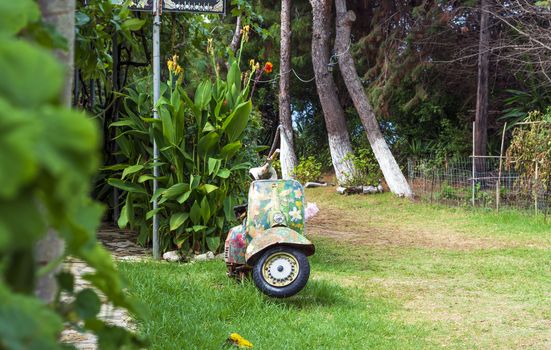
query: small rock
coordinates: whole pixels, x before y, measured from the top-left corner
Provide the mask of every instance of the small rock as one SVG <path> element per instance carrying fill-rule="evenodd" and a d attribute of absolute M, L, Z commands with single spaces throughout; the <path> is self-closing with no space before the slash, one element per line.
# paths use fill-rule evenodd
<path fill-rule="evenodd" d="M 128 256 L 122 256 L 117 258 L 117 259 L 122 261 L 137 262 L 145 261 L 146 259 L 146 257 L 144 256 L 140 256 L 130 255 Z"/>
<path fill-rule="evenodd" d="M 370 186 L 362 186 L 362 190 L 363 194 L 373 194 L 378 192 L 377 188 L 373 186 L 369 185 Z"/>
<path fill-rule="evenodd" d="M 169 251 L 163 254 L 163 259 L 170 262 L 174 262 L 181 261 L 182 259 L 182 254 L 178 251 Z"/>
<path fill-rule="evenodd" d="M 327 187 L 328 185 L 327 183 L 323 182 L 306 182 L 304 186 L 306 188 L 324 187 Z"/>
<path fill-rule="evenodd" d="M 196 255 L 193 259 L 193 261 L 204 261 L 213 260 L 215 257 L 214 253 L 210 251 L 207 252 L 207 253 Z"/>
<path fill-rule="evenodd" d="M 224 253 L 220 253 L 216 255 L 215 254 L 215 259 L 218 260 L 224 260 L 225 258 L 225 257 Z"/>

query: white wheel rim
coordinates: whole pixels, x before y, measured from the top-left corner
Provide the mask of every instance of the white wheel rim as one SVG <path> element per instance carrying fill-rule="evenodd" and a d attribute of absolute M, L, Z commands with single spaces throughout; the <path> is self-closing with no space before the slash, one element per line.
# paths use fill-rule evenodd
<path fill-rule="evenodd" d="M 273 254 L 267 258 L 262 267 L 262 273 L 265 280 L 271 285 L 277 287 L 284 287 L 289 285 L 297 278 L 299 270 L 299 265 L 297 259 L 291 254 L 283 252 L 279 252 Z"/>

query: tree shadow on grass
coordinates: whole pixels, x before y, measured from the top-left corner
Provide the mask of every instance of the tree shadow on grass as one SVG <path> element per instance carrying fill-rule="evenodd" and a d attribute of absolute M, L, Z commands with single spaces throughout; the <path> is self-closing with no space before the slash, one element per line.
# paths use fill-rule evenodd
<path fill-rule="evenodd" d="M 337 285 L 327 281 L 319 280 L 310 280 L 304 289 L 296 295 L 288 298 L 278 299 L 269 299 L 277 304 L 299 309 L 328 306 L 344 306 L 350 303 L 350 297 L 345 289 Z"/>

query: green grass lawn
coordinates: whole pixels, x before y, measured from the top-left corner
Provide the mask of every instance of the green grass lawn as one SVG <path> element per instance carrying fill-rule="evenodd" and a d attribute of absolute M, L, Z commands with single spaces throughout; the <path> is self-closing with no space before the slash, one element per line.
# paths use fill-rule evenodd
<path fill-rule="evenodd" d="M 551 224 L 545 224 L 543 218 L 532 218 L 514 212 L 494 213 L 416 204 L 387 195 L 343 197 L 336 195 L 328 188 L 307 191 L 307 200 L 316 202 L 322 211 L 308 226 L 310 237 L 318 248 L 311 260 L 312 272 L 308 286 L 296 296 L 283 300 L 270 299 L 258 292 L 252 282 L 237 283 L 225 277 L 225 267 L 222 261 L 188 264 L 175 264 L 148 262 L 119 264 L 130 285 L 130 292 L 150 307 L 150 317 L 145 321 L 138 321 L 138 331 L 148 336 L 153 349 L 220 349 L 229 332 L 238 332 L 253 343 L 256 349 L 419 349 L 424 348 L 551 349 Z"/>

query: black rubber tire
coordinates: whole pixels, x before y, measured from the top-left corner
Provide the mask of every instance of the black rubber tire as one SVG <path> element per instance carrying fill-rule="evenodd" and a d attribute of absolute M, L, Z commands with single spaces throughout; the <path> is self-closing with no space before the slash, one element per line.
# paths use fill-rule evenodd
<path fill-rule="evenodd" d="M 303 289 L 309 279 L 310 271 L 310 266 L 307 258 L 303 252 L 295 248 L 287 246 L 276 246 L 265 251 L 262 255 L 256 262 L 253 267 L 252 275 L 255 285 L 265 294 L 272 297 L 281 298 L 289 297 L 296 294 Z M 293 255 L 297 260 L 299 267 L 299 272 L 295 280 L 289 285 L 282 287 L 277 287 L 268 283 L 263 276 L 262 271 L 262 267 L 269 257 L 278 252 L 284 252 Z"/>

